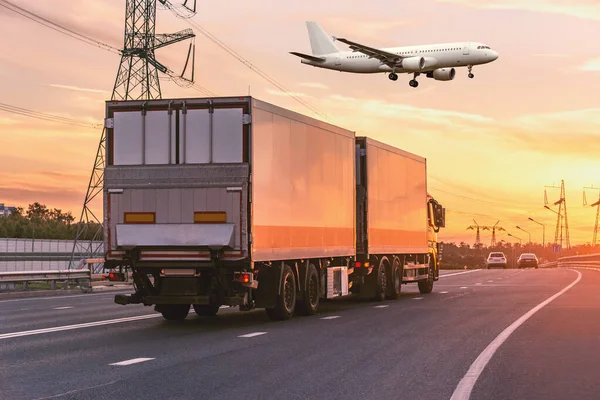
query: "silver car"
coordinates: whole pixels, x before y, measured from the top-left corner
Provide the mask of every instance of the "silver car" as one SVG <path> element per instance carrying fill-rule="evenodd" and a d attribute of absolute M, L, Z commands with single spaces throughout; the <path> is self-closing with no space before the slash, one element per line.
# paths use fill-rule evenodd
<path fill-rule="evenodd" d="M 488 269 L 496 267 L 507 268 L 507 260 L 503 252 L 491 252 L 488 257 L 487 260 L 487 267 Z"/>

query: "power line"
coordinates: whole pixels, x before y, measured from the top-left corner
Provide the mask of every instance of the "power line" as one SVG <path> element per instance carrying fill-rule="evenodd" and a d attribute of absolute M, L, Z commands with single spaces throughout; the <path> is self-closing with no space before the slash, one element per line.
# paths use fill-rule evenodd
<path fill-rule="evenodd" d="M 104 43 L 85 35 L 52 21 L 51 20 L 26 9 L 19 6 L 6 0 L 0 0 L 0 6 L 18 14 L 32 21 L 47 27 L 65 35 L 88 44 L 95 46 L 116 54 L 121 54 L 119 49 Z"/>
<path fill-rule="evenodd" d="M 247 67 L 256 73 L 264 79 L 313 112 L 313 113 L 331 121 L 331 118 L 327 115 L 319 111 L 314 107 L 294 94 L 289 90 L 265 72 L 254 65 L 203 27 L 195 21 L 186 18 L 186 22 L 194 27 L 207 38 L 220 47 Z M 171 10 L 174 14 L 182 18 L 185 18 L 168 0 L 160 2 L 166 7 Z"/>
<path fill-rule="evenodd" d="M 6 0 L 0 0 L 0 6 L 18 14 L 32 21 L 87 44 L 97 47 L 115 54 L 122 55 L 122 51 L 115 47 L 88 36 L 55 22 L 50 19 L 35 13 Z M 219 95 L 196 83 L 192 83 L 176 75 L 172 71 L 168 71 L 167 74 L 172 81 L 181 87 L 194 89 L 206 95 L 216 97 Z"/>
<path fill-rule="evenodd" d="M 98 124 L 88 123 L 83 121 L 40 112 L 10 105 L 4 103 L 0 103 L 0 111 L 4 111 L 6 112 L 38 119 L 56 123 L 59 123 L 73 126 L 90 128 L 97 129 L 102 129 L 102 125 Z"/>

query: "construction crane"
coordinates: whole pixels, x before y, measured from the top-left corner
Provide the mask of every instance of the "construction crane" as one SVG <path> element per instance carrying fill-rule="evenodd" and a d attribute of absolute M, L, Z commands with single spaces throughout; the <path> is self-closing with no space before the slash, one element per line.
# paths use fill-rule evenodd
<path fill-rule="evenodd" d="M 182 83 L 193 84 L 195 58 L 193 54 L 195 50 L 193 40 L 196 36 L 190 28 L 173 34 L 155 34 L 157 1 L 165 7 L 174 7 L 168 0 L 126 0 L 124 46 L 120 53 L 122 57 L 112 93 L 111 100 L 146 100 L 162 98 L 159 77 L 159 73 L 166 75 L 181 87 Z M 69 268 L 75 267 L 74 260 L 75 254 L 86 254 L 90 258 L 103 258 L 102 243 L 103 222 L 91 210 L 90 203 L 103 191 L 105 161 L 106 133 L 104 128 L 100 139 L 73 247 Z M 183 71 L 179 76 L 156 59 L 155 50 L 189 39 L 192 39 Z M 179 6 L 187 11 L 185 18 L 191 18 L 196 12 L 196 0 L 187 0 Z M 191 59 L 191 79 L 183 78 Z M 88 231 L 96 227 L 94 234 Z M 104 265 L 99 263 L 100 268 Z"/>
<path fill-rule="evenodd" d="M 598 201 L 597 201 L 589 206 L 593 207 L 597 207 L 594 227 L 592 243 L 592 247 L 596 247 L 597 243 L 599 229 L 600 209 L 600 188 L 592 186 L 588 187 L 584 187 L 583 196 L 583 205 L 585 206 L 587 205 L 587 201 L 585 189 L 590 189 L 599 191 Z"/>

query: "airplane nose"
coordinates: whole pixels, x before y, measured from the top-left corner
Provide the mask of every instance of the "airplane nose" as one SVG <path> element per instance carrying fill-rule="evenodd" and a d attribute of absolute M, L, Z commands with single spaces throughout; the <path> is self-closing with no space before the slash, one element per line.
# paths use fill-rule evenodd
<path fill-rule="evenodd" d="M 497 60 L 499 56 L 498 52 L 494 51 L 492 51 L 491 54 L 492 61 Z"/>

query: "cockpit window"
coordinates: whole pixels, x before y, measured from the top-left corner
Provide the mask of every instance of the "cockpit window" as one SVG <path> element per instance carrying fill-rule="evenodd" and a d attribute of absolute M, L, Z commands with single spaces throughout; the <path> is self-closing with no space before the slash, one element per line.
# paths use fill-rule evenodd
<path fill-rule="evenodd" d="M 482 45 L 480 46 L 478 46 L 477 49 L 492 49 L 488 46 Z"/>

